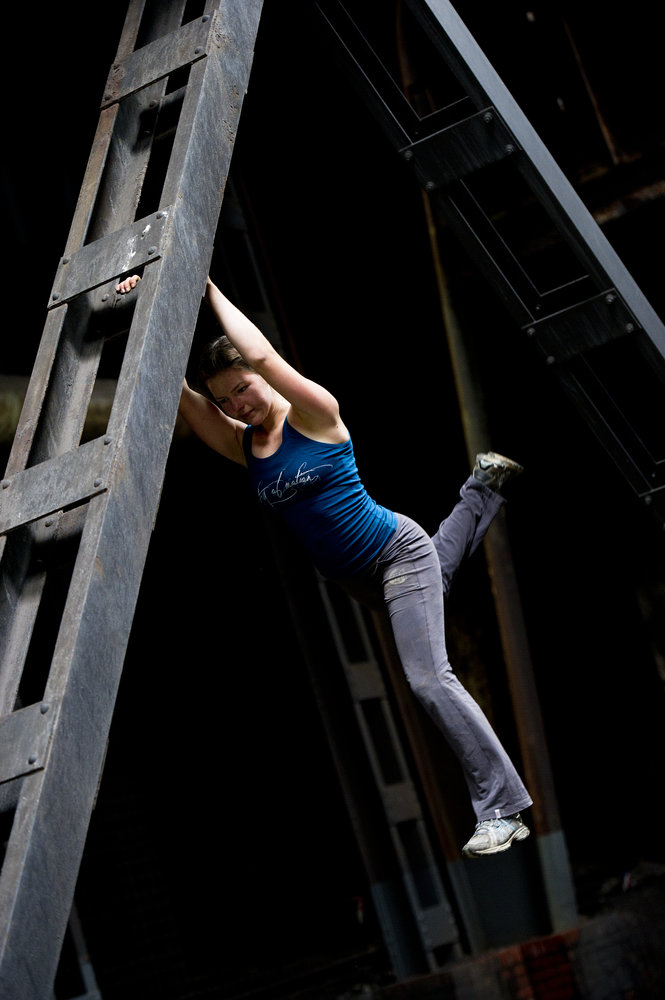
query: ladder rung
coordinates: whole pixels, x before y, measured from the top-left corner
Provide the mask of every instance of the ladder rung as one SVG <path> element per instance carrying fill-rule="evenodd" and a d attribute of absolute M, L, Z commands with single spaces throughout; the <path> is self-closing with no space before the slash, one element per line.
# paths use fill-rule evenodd
<path fill-rule="evenodd" d="M 386 815 L 390 824 L 395 825 L 409 821 L 422 819 L 422 810 L 413 785 L 411 781 L 403 781 L 392 785 L 382 785 L 380 789 Z"/>
<path fill-rule="evenodd" d="M 609 342 L 636 332 L 639 325 L 613 289 L 608 289 L 598 295 L 570 308 L 527 325 L 526 332 L 543 352 L 549 364 L 562 362 Z"/>
<path fill-rule="evenodd" d="M 347 679 L 353 699 L 358 702 L 385 697 L 385 685 L 377 661 L 371 661 L 347 663 Z"/>
<path fill-rule="evenodd" d="M 60 456 L 50 459 L 3 480 L 0 484 L 0 533 L 4 533 L 64 508 L 83 501 L 107 489 L 110 471 L 115 452 L 109 436 L 98 438 Z"/>
<path fill-rule="evenodd" d="M 72 254 L 61 259 L 50 295 L 49 309 L 70 300 L 80 294 L 108 282 L 130 270 L 138 268 L 161 257 L 163 244 L 168 237 L 170 212 L 169 208 L 158 211 L 128 226 L 83 247 Z"/>
<path fill-rule="evenodd" d="M 412 161 L 415 173 L 420 183 L 429 191 L 442 187 L 482 168 L 496 163 L 513 154 L 519 148 L 516 140 L 494 108 L 488 107 L 440 131 L 399 150 L 405 159 Z"/>
<path fill-rule="evenodd" d="M 420 919 L 423 939 L 427 947 L 432 950 L 442 946 L 458 941 L 458 933 L 448 903 L 444 902 L 423 909 L 420 913 Z"/>
<path fill-rule="evenodd" d="M 218 20 L 217 11 L 186 24 L 171 34 L 163 36 L 133 52 L 123 60 L 113 64 L 104 91 L 103 108 L 125 97 L 206 56 L 210 50 L 212 36 Z"/>
<path fill-rule="evenodd" d="M 52 705 L 42 703 L 31 705 L 10 714 L 0 719 L 0 783 L 13 779 L 44 767 L 52 729 L 56 715 Z"/>

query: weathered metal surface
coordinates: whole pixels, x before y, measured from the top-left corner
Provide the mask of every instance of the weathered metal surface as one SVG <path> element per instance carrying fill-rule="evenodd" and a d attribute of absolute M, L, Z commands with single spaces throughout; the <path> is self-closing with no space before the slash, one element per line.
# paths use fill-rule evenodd
<path fill-rule="evenodd" d="M 71 299 L 133 269 L 140 269 L 147 263 L 160 258 L 164 241 L 168 238 L 169 209 L 165 208 L 123 229 L 84 247 L 70 256 L 66 256 L 61 259 L 50 296 L 49 307 Z"/>
<path fill-rule="evenodd" d="M 114 455 L 111 437 L 103 437 L 79 447 L 63 455 L 28 469 L 14 476 L 0 481 L 0 533 L 6 532 L 63 508 L 82 501 L 107 489 L 111 465 Z"/>
<path fill-rule="evenodd" d="M 53 706 L 46 703 L 39 703 L 14 712 L 0 719 L 0 783 L 25 775 L 44 766 L 55 713 Z"/>
<path fill-rule="evenodd" d="M 0 879 L 0 995 L 42 1000 L 51 994 L 91 812 L 98 786 L 119 682 L 145 559 L 158 504 L 180 393 L 213 245 L 230 156 L 252 60 L 261 0 L 225 0 L 216 5 L 223 25 L 224 43 L 212 46 L 192 67 L 167 174 L 174 200 L 165 196 L 151 219 L 156 223 L 159 213 L 175 205 L 158 242 L 155 261 L 145 268 L 117 381 L 107 434 L 113 443 L 77 446 L 96 378 L 102 344 L 88 336 L 91 317 L 99 305 L 99 293 L 85 291 L 111 282 L 127 265 L 153 255 L 127 257 L 127 247 L 137 247 L 146 223 L 134 223 L 150 143 L 131 143 L 139 116 L 153 89 L 163 94 L 164 82 L 149 84 L 103 113 L 64 255 L 76 265 L 54 290 L 62 296 L 48 313 L 36 384 L 31 384 L 15 450 L 6 477 L 21 485 L 22 502 L 12 502 L 0 591 L 0 621 L 12 658 L 2 663 L 8 679 L 0 685 L 9 700 L 23 669 L 45 575 L 47 580 L 62 547 L 57 540 L 62 529 L 72 529 L 67 544 L 73 552 L 70 576 L 40 705 L 55 706 L 46 754 L 41 743 L 34 752 L 41 767 L 13 780 L 21 784 Z M 82 494 L 100 448 L 114 450 L 91 497 L 59 518 L 42 572 L 31 573 L 29 561 L 44 521 L 20 527 L 25 515 L 23 496 L 32 514 Z M 185 4 L 179 0 L 147 12 L 156 18 L 153 37 L 165 30 L 177 30 Z M 116 62 L 126 58 L 137 36 L 142 2 L 131 3 Z M 32 744 L 38 707 L 6 724 L 26 727 L 16 746 Z M 36 908 L 42 933 L 34 935 Z M 224 121 L 224 128 L 210 128 L 211 121 Z M 73 488 L 64 471 L 71 464 Z"/>
<path fill-rule="evenodd" d="M 185 66 L 206 56 L 210 49 L 212 34 L 219 31 L 219 15 L 216 11 L 211 15 L 205 15 L 190 22 L 169 35 L 158 39 L 131 53 L 122 61 L 113 63 L 104 92 L 103 106 L 119 100 Z"/>

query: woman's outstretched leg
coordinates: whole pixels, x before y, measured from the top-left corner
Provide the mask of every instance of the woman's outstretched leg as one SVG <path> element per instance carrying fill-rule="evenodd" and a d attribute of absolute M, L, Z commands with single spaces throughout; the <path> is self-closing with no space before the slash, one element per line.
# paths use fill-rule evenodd
<path fill-rule="evenodd" d="M 494 518 L 505 502 L 499 491 L 507 480 L 522 471 L 522 467 L 515 462 L 495 453 L 478 454 L 473 472 L 460 491 L 460 499 L 451 512 L 441 523 L 432 538 L 440 563 L 444 596 L 448 595 L 453 578 L 463 559 L 473 554 L 484 537 Z"/>

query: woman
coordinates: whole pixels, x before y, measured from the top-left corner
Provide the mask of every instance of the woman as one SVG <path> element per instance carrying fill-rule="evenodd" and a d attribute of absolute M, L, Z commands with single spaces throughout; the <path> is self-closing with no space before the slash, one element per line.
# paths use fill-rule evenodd
<path fill-rule="evenodd" d="M 337 400 L 323 387 L 304 377 L 282 358 L 254 324 L 207 279 L 205 297 L 225 334 L 209 346 L 202 363 L 201 376 L 211 400 L 184 384 L 179 411 L 196 434 L 215 451 L 247 468 L 258 499 L 280 514 L 306 546 L 321 574 L 340 583 L 351 595 L 366 603 L 385 601 L 400 658 L 410 686 L 447 739 L 462 767 L 477 820 L 476 830 L 462 851 L 468 858 L 501 852 L 530 834 L 519 814 L 532 803 L 528 793 L 482 711 L 452 672 L 445 648 L 444 599 L 460 561 L 476 549 L 504 500 L 497 492 L 506 479 L 522 470 L 517 463 L 491 452 L 478 457 L 474 471 L 462 488 L 458 503 L 432 539 L 412 520 L 376 504 L 367 494 L 357 474 L 350 435 L 342 420 Z M 140 280 L 135 275 L 116 286 L 120 293 L 128 292 Z"/>

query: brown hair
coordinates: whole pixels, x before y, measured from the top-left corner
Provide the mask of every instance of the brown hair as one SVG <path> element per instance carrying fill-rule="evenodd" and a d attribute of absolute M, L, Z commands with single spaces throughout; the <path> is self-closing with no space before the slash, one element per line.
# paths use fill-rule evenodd
<path fill-rule="evenodd" d="M 222 335 L 206 345 L 202 351 L 199 360 L 198 373 L 199 381 L 205 387 L 208 381 L 221 371 L 232 368 L 238 368 L 253 371 L 252 367 L 245 361 L 226 336 Z"/>

